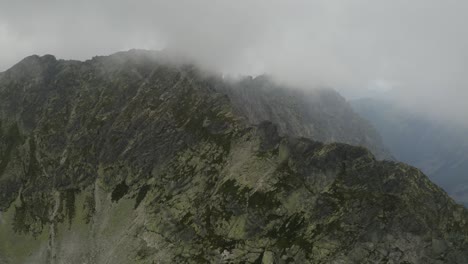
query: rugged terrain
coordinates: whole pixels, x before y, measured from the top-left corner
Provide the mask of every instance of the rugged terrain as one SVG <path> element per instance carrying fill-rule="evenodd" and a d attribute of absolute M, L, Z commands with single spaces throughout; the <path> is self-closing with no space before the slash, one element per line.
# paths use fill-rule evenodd
<path fill-rule="evenodd" d="M 192 66 L 171 65 L 160 53 L 133 51 L 81 62 L 56 60 L 53 56 L 31 56 L 0 75 L 0 263 L 468 263 L 468 212 L 414 167 L 390 161 L 379 161 L 366 149 L 339 143 L 324 144 L 304 138 L 295 138 L 282 134 L 275 124 L 266 121 L 252 127 L 239 112 L 229 97 L 219 90 L 219 79 L 205 75 Z"/>
<path fill-rule="evenodd" d="M 379 159 L 393 160 L 393 158 L 385 146 L 379 134 L 368 122 L 357 114 L 341 95 L 332 89 L 326 88 L 303 90 L 279 84 L 268 76 L 262 75 L 255 78 L 247 77 L 240 81 L 229 83 L 225 82 L 215 86 L 219 91 L 228 95 L 233 106 L 235 113 L 245 117 L 252 124 L 257 124 L 263 121 L 270 121 L 277 125 L 280 134 L 298 137 L 307 137 L 322 142 L 331 143 L 336 142 L 345 143 L 357 146 L 362 146 L 368 149 Z"/>
<path fill-rule="evenodd" d="M 436 183 L 447 191 L 455 199 L 468 207 L 468 129 L 452 123 L 429 118 L 419 114 L 413 114 L 393 102 L 376 99 L 369 98 L 352 101 L 353 106 L 356 111 L 367 119 L 378 129 L 386 144 L 397 159 L 421 169 L 425 173 Z"/>

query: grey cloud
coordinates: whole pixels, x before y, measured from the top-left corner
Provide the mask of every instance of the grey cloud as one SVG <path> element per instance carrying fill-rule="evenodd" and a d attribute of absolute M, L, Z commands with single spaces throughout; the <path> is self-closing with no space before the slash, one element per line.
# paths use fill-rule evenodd
<path fill-rule="evenodd" d="M 233 74 L 257 74 L 266 72 L 275 76 L 280 80 L 302 87 L 331 86 L 352 97 L 365 96 L 383 87 L 387 94 L 413 110 L 442 118 L 454 120 L 468 125 L 468 78 L 468 35 L 467 18 L 468 2 L 456 0 L 391 0 L 322 0 L 312 1 L 249 0 L 229 1 L 225 0 L 127 1 L 120 0 L 84 1 L 56 0 L 32 1 L 20 0 L 12 1 L 0 0 L 0 70 L 5 70 L 26 55 L 51 53 L 61 58 L 87 59 L 95 55 L 102 55 L 132 48 L 161 49 L 166 48 L 194 59 L 205 67 Z"/>

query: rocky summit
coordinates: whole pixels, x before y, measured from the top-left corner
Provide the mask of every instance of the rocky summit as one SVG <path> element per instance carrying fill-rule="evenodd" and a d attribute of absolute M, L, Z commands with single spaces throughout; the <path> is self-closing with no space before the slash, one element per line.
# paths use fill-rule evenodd
<path fill-rule="evenodd" d="M 129 51 L 83 62 L 58 60 L 50 55 L 29 57 L 0 75 L 0 263 L 406 263 L 468 263 L 468 211 L 456 203 L 417 169 L 395 161 L 379 161 L 366 148 L 339 143 L 320 143 L 314 139 L 291 137 L 284 128 L 289 124 L 266 121 L 255 124 L 240 111 L 235 97 L 218 88 L 223 79 L 203 73 L 194 66 L 171 63 L 164 54 L 144 51 Z M 316 123 L 314 131 L 329 131 Z"/>

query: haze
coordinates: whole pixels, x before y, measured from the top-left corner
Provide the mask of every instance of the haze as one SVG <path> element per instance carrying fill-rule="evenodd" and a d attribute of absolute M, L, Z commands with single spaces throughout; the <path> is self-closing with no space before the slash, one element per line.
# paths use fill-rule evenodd
<path fill-rule="evenodd" d="M 453 121 L 459 124 L 468 125 L 468 48 L 468 2 L 459 0 L 408 0 L 279 1 L 244 0 L 240 1 L 207 0 L 191 1 L 136 1 L 108 0 L 98 1 L 31 1 L 20 0 L 12 1 L 0 0 L 0 71 L 6 70 L 24 57 L 33 54 L 53 54 L 59 58 L 84 60 L 96 55 L 104 55 L 133 48 L 153 49 L 158 50 L 165 49 L 191 58 L 204 67 L 222 71 L 230 75 L 268 73 L 285 82 L 308 89 L 323 86 L 333 87 L 349 98 L 371 96 L 390 97 L 399 101 L 401 105 L 436 118 Z"/>

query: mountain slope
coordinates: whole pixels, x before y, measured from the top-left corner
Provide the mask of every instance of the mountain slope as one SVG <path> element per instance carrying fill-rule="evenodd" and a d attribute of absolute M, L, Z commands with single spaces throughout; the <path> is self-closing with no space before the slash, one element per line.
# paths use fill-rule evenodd
<path fill-rule="evenodd" d="M 274 124 L 265 122 L 251 128 L 234 111 L 228 97 L 214 90 L 211 79 L 206 79 L 192 67 L 170 65 L 151 53 L 133 51 L 81 62 L 56 61 L 52 56 L 28 58 L 2 75 L 0 82 L 0 116 L 2 120 L 0 188 L 0 261 L 5 263 L 131 263 L 346 263 L 465 263 L 468 259 L 468 212 L 458 205 L 419 171 L 403 164 L 387 161 L 377 161 L 366 149 L 342 144 L 324 144 L 313 141 L 280 136 Z"/>
<path fill-rule="evenodd" d="M 468 143 L 467 130 L 453 125 L 430 120 L 421 116 L 411 114 L 404 110 L 389 102 L 384 102 L 374 99 L 360 99 L 352 102 L 355 110 L 368 119 L 378 129 L 386 144 L 398 160 L 402 161 L 422 169 L 432 180 L 449 192 L 450 195 L 460 202 L 468 205 Z"/>
<path fill-rule="evenodd" d="M 368 122 L 355 113 L 345 99 L 332 89 L 317 89 L 309 91 L 304 91 L 277 84 L 267 76 L 259 76 L 255 78 L 247 78 L 229 85 L 218 85 L 217 89 L 228 95 L 236 112 L 240 115 L 245 116 L 250 123 L 257 124 L 263 121 L 271 121 L 278 126 L 280 134 L 298 137 L 305 137 L 327 143 L 339 142 L 367 148 L 379 159 L 392 159 L 389 151 L 385 148 L 380 136 Z"/>

